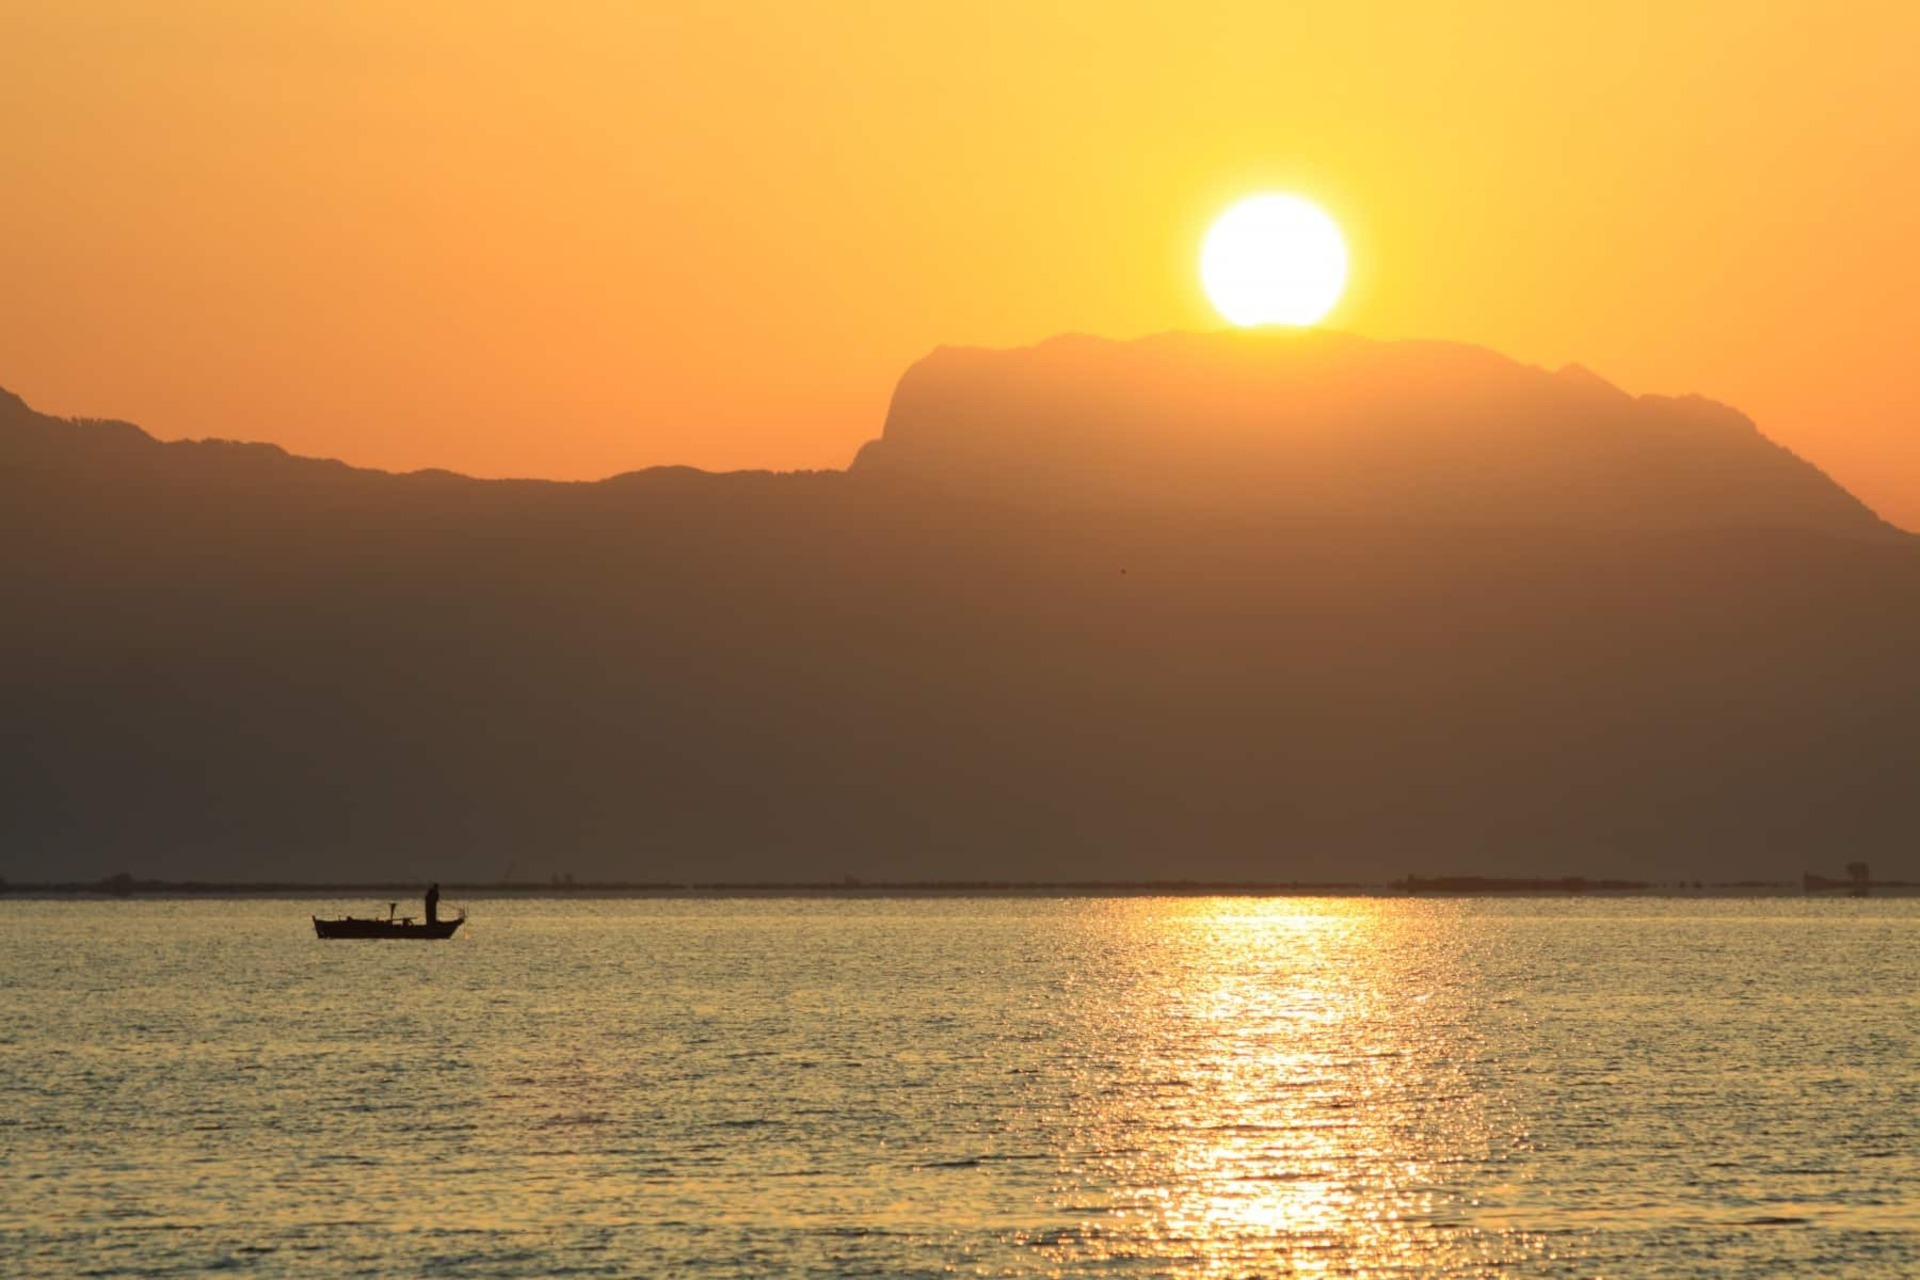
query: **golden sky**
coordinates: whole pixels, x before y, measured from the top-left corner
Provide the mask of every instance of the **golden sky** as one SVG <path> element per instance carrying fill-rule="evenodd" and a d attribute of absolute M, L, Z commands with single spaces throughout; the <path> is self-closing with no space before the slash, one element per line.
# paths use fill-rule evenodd
<path fill-rule="evenodd" d="M 1195 262 L 1207 221 L 1234 198 L 1263 188 L 1301 191 L 1340 220 L 1353 252 L 1349 291 L 1327 323 L 1371 336 L 1459 338 L 1548 366 L 1578 360 L 1634 391 L 1696 391 L 1733 403 L 1899 523 L 1920 529 L 1920 244 L 1920 5 L 1910 3 L 1224 3 L 1106 0 L 747 4 L 496 0 L 0 0 L 0 382 L 48 412 L 126 417 L 161 435 L 242 437 L 382 467 L 585 478 L 667 461 L 717 468 L 842 466 L 879 427 L 900 370 L 938 343 L 1015 345 L 1069 330 L 1120 336 L 1220 325 L 1200 293 Z"/>

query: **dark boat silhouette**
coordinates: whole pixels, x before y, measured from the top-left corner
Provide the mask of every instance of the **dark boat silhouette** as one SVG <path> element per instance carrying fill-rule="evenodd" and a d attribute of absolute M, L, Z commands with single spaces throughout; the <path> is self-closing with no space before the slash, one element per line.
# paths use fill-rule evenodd
<path fill-rule="evenodd" d="M 466 919 L 464 908 L 457 917 L 450 920 L 417 921 L 413 916 L 398 917 L 394 914 L 397 903 L 389 903 L 389 915 L 385 918 L 358 918 L 350 916 L 328 920 L 312 917 L 317 937 L 322 939 L 343 938 L 366 939 L 421 939 L 426 940 L 450 938 Z"/>

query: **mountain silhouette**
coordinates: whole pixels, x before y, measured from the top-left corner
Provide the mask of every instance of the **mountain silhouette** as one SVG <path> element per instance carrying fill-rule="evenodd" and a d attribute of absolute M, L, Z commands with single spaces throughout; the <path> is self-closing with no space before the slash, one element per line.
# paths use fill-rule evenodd
<path fill-rule="evenodd" d="M 944 347 L 909 370 L 898 386 L 883 436 L 860 451 L 855 474 L 914 477 L 962 492 L 989 492 L 1037 504 L 1236 507 L 1284 514 L 1296 522 L 1518 524 L 1608 528 L 1779 527 L 1870 537 L 1893 532 L 1858 500 L 1726 406 L 1696 397 L 1629 396 L 1578 365 L 1550 374 L 1484 349 L 1442 342 L 1377 342 L 1331 331 L 1268 329 L 1206 334 L 1169 334 L 1129 343 L 1068 335 L 1016 352 Z"/>
<path fill-rule="evenodd" d="M 1115 342 L 1063 337 L 1023 351 L 938 350 L 903 376 L 883 432 L 845 472 L 712 474 L 664 467 L 591 483 L 471 480 L 440 471 L 393 475 L 226 441 L 160 443 L 127 423 L 51 419 L 0 392 L 1 669 L 0 874 L 10 879 L 494 879 L 503 873 L 653 880 L 980 879 L 1376 879 L 1451 874 L 1793 879 L 1804 869 L 1865 859 L 1885 878 L 1913 878 L 1920 714 L 1920 546 L 1730 410 L 1702 400 L 1628 396 L 1581 369 L 1545 373 L 1474 348 L 1307 333 L 1228 333 Z"/>

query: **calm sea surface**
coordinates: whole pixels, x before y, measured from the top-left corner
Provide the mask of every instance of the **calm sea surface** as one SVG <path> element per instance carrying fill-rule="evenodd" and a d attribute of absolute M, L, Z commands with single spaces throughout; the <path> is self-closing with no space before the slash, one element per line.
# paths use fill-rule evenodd
<path fill-rule="evenodd" d="M 10 1277 L 168 1274 L 549 1276 L 962 1275 L 1920 1276 L 1920 900 L 790 899 L 475 901 L 470 926 L 451 943 L 318 942 L 307 917 L 371 905 L 288 900 L 0 901 L 0 1272 Z"/>

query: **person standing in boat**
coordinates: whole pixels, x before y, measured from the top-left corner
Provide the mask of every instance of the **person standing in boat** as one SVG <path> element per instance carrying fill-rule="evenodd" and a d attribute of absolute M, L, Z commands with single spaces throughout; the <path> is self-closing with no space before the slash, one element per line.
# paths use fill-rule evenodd
<path fill-rule="evenodd" d="M 429 885 L 425 895 L 425 920 L 429 925 L 437 922 L 437 914 L 440 895 L 439 888 L 436 882 Z"/>

